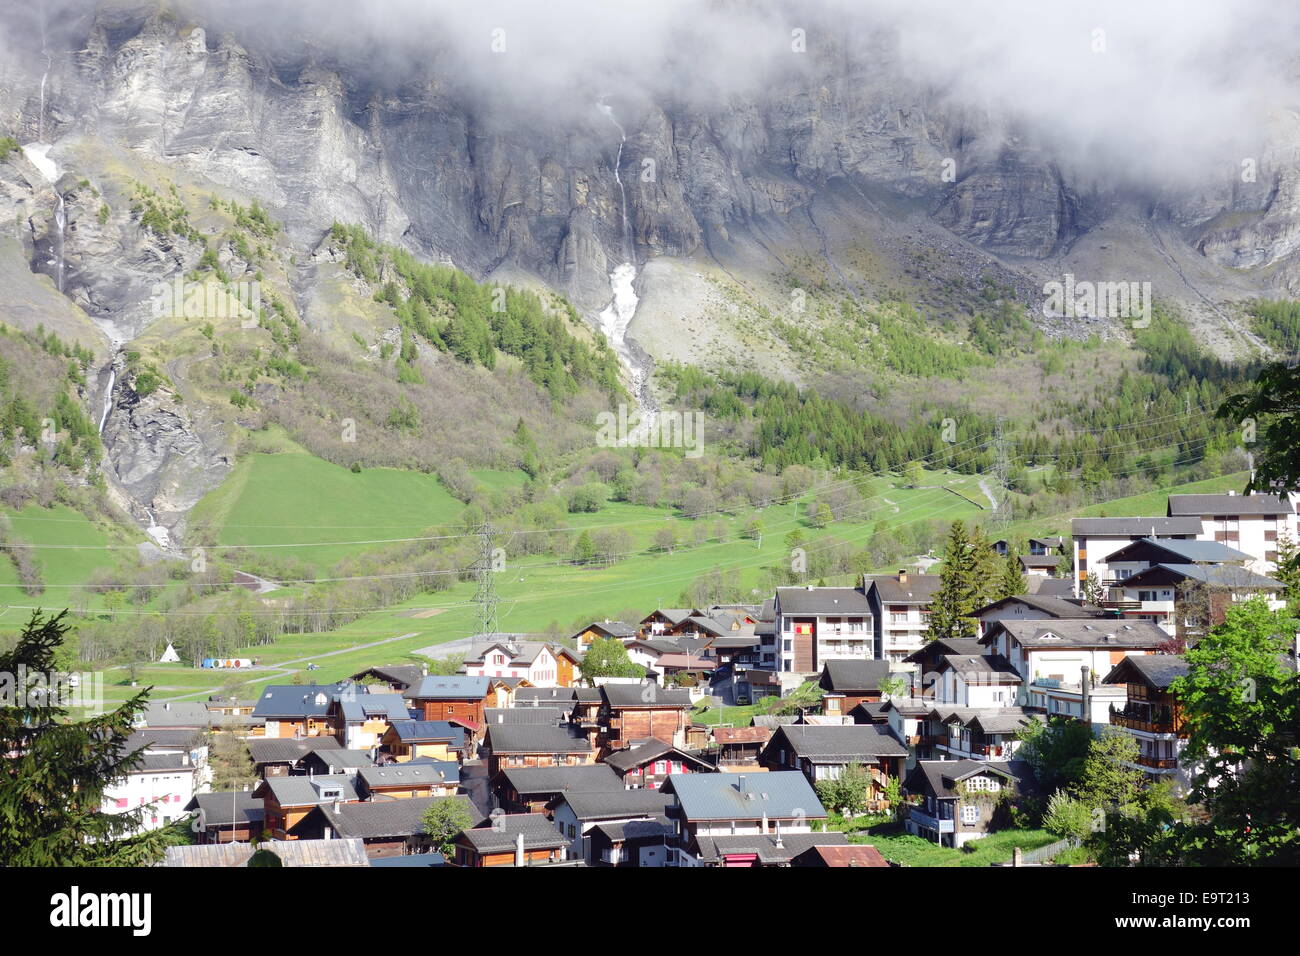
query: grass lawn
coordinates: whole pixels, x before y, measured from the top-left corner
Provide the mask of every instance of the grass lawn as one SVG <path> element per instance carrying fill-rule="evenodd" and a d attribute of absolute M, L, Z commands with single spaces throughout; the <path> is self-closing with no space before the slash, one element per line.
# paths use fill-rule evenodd
<path fill-rule="evenodd" d="M 942 847 L 922 838 L 907 834 L 900 823 L 886 823 L 847 833 L 851 843 L 874 845 L 888 861 L 911 867 L 984 866 L 1011 860 L 1015 847 L 1028 851 L 1054 842 L 1057 838 L 1043 829 L 1005 830 L 969 843 L 961 850 Z"/>

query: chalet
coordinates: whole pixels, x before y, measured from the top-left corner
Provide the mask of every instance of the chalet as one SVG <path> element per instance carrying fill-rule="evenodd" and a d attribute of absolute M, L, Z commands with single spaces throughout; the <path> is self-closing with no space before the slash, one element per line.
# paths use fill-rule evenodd
<path fill-rule="evenodd" d="M 1065 541 L 1063 536 L 1054 536 L 1029 538 L 1029 553 L 1036 556 L 1051 555 L 1060 556 L 1066 553 Z"/>
<path fill-rule="evenodd" d="M 605 763 L 574 766 L 507 768 L 495 778 L 493 787 L 499 806 L 508 813 L 543 813 L 547 804 L 561 794 L 572 791 L 592 792 L 602 790 L 623 790 L 624 786 L 618 774 Z"/>
<path fill-rule="evenodd" d="M 252 716 L 265 720 L 265 738 L 281 738 L 327 736 L 336 735 L 336 728 L 330 716 L 332 703 L 352 684 L 346 681 L 330 685 L 273 685 L 265 687 Z"/>
<path fill-rule="evenodd" d="M 261 837 L 265 813 L 263 800 L 250 791 L 218 791 L 196 794 L 183 809 L 193 814 L 195 819 L 191 827 L 199 843 L 248 842 Z"/>
<path fill-rule="evenodd" d="M 335 737 L 304 737 L 294 738 L 255 739 L 248 742 L 257 774 L 262 777 L 289 775 L 302 772 L 302 761 L 310 752 L 343 749 Z"/>
<path fill-rule="evenodd" d="M 939 688 L 939 667 L 944 657 L 953 654 L 978 655 L 985 653 L 986 649 L 976 638 L 965 638 L 945 639 L 941 638 L 927 642 L 921 648 L 904 657 L 903 663 L 911 666 L 914 676 L 912 693 L 927 698 L 935 697 Z"/>
<path fill-rule="evenodd" d="M 1037 793 L 1037 783 L 1030 765 L 1024 761 L 945 760 L 941 761 L 921 761 L 910 771 L 903 784 L 903 797 L 911 804 L 905 825 L 908 832 L 947 847 L 959 848 L 971 840 L 985 836 L 997 825 L 1003 798 Z"/>
<path fill-rule="evenodd" d="M 890 698 L 884 705 L 886 724 L 890 733 L 908 749 L 909 755 L 906 765 L 909 770 L 919 756 L 929 756 L 929 748 L 934 742 L 932 738 L 926 740 L 929 716 L 934 707 L 934 700 L 925 698 L 905 697 Z"/>
<path fill-rule="evenodd" d="M 624 786 L 630 789 L 657 789 L 668 775 L 677 773 L 712 772 L 716 770 L 714 766 L 696 755 L 657 738 L 634 740 L 628 748 L 611 753 L 604 761 L 622 778 Z"/>
<path fill-rule="evenodd" d="M 353 675 L 350 679 L 359 684 L 372 686 L 380 690 L 405 696 L 410 689 L 418 684 L 428 673 L 427 665 L 418 664 L 372 666 Z"/>
<path fill-rule="evenodd" d="M 535 865 L 565 860 L 569 841 L 546 816 L 539 814 L 495 815 L 474 828 L 462 831 L 454 840 L 456 865 L 464 867 L 514 866 Z"/>
<path fill-rule="evenodd" d="M 372 858 L 399 856 L 427 851 L 431 838 L 425 833 L 423 817 L 428 808 L 442 799 L 434 797 L 416 797 L 408 800 L 387 800 L 359 803 L 332 803 L 315 806 L 288 831 L 292 838 L 310 840 L 359 839 L 364 844 L 366 855 Z"/>
<path fill-rule="evenodd" d="M 787 725 L 776 730 L 762 752 L 759 761 L 771 771 L 800 771 L 813 784 L 826 780 L 838 779 L 850 764 L 862 765 L 870 777 L 868 800 L 873 807 L 884 808 L 885 793 L 889 780 L 901 777 L 908 754 L 907 749 L 884 728 L 872 725 L 830 726 Z"/>
<path fill-rule="evenodd" d="M 489 752 L 489 776 L 493 778 L 505 769 L 524 767 L 572 766 L 594 763 L 595 753 L 590 742 L 584 737 L 574 735 L 568 727 L 516 724 L 498 724 L 487 728 L 485 744 Z"/>
<path fill-rule="evenodd" d="M 1022 594 L 1000 599 L 976 611 L 974 615 L 979 621 L 979 636 L 984 636 L 995 623 L 1004 620 L 1081 620 L 1114 617 L 1113 613 L 1101 607 L 1084 604 L 1081 600 L 1077 600 L 1046 595 Z"/>
<path fill-rule="evenodd" d="M 674 832 L 673 825 L 663 818 L 598 823 L 591 827 L 586 834 L 589 862 L 596 866 L 635 867 L 667 867 L 670 853 L 669 844 Z"/>
<path fill-rule="evenodd" d="M 400 695 L 388 693 L 372 693 L 358 692 L 355 685 L 350 685 L 330 706 L 330 717 L 339 740 L 345 748 L 367 750 L 375 748 L 393 723 L 409 721 L 411 717 L 404 700 Z"/>
<path fill-rule="evenodd" d="M 938 702 L 973 708 L 1011 706 L 1016 703 L 1023 678 L 1005 657 L 999 654 L 948 654 L 939 659 L 934 673 L 937 678 L 934 699 Z"/>
<path fill-rule="evenodd" d="M 419 760 L 379 767 L 375 766 L 360 769 L 358 776 L 361 791 L 365 798 L 371 800 L 450 796 L 458 791 L 460 779 L 460 769 L 458 763 Z"/>
<path fill-rule="evenodd" d="M 607 683 L 600 687 L 601 699 L 599 714 L 600 731 L 599 740 L 604 751 L 624 749 L 635 740 L 654 737 L 684 748 L 691 704 L 688 691 L 662 688 L 652 683 L 638 684 Z"/>
<path fill-rule="evenodd" d="M 603 725 L 601 714 L 604 705 L 604 695 L 599 687 L 579 687 L 574 689 L 574 705 L 569 719 L 573 726 L 580 730 L 596 748 Z"/>
<path fill-rule="evenodd" d="M 1229 492 L 1225 494 L 1186 494 L 1169 496 L 1167 510 L 1170 518 L 1194 518 L 1200 525 L 1196 537 L 1202 540 L 1221 542 L 1250 555 L 1247 568 L 1266 576 L 1276 570 L 1278 540 L 1285 536 L 1294 541 L 1300 536 L 1300 522 L 1297 517 L 1296 496 L 1261 493 L 1242 495 Z"/>
<path fill-rule="evenodd" d="M 379 751 L 381 760 L 390 760 L 401 763 L 419 757 L 430 758 L 434 760 L 459 762 L 464 759 L 466 746 L 466 729 L 461 725 L 447 721 L 408 720 L 393 723 L 381 738 Z"/>
<path fill-rule="evenodd" d="M 361 798 L 357 788 L 355 777 L 344 774 L 323 776 L 274 776 L 266 778 L 253 792 L 255 797 L 263 798 L 265 815 L 264 831 L 267 835 L 276 839 L 286 839 L 289 830 L 313 808 L 322 804 L 338 802 L 359 802 Z"/>
<path fill-rule="evenodd" d="M 1155 653 L 1167 644 L 1170 635 L 1149 621 L 1088 620 L 1020 621 L 1005 620 L 997 622 L 981 640 L 987 652 L 1003 655 L 1023 678 L 1023 707 L 1033 711 L 1085 719 L 1094 724 L 1107 724 L 1110 703 L 1122 703 L 1116 690 L 1104 690 L 1095 683 L 1125 656 Z"/>
<path fill-rule="evenodd" d="M 623 823 L 635 820 L 656 820 L 668 826 L 664 808 L 671 799 L 657 790 L 622 790 L 583 791 L 567 791 L 558 795 L 548 804 L 547 809 L 556 828 L 570 841 L 569 856 L 593 862 L 587 835 L 592 827 L 602 823 Z"/>
<path fill-rule="evenodd" d="M 862 660 L 858 661 L 828 661 L 824 665 L 819 684 L 823 694 L 822 702 L 824 714 L 846 714 L 863 701 L 879 701 L 882 696 L 880 682 L 890 677 L 890 663 L 884 660 Z"/>
<path fill-rule="evenodd" d="M 503 708 L 485 708 L 484 721 L 486 726 L 502 724 L 524 724 L 558 726 L 568 721 L 565 711 L 556 707 L 537 706 L 537 707 Z"/>
<path fill-rule="evenodd" d="M 774 604 L 777 671 L 791 675 L 790 684 L 798 684 L 800 676 L 818 673 L 826 660 L 867 660 L 877 657 L 874 633 L 874 618 L 866 594 L 857 587 L 778 587 Z"/>
<path fill-rule="evenodd" d="M 1114 584 L 1114 576 L 1108 565 L 1110 555 L 1131 543 L 1146 537 L 1193 539 L 1200 536 L 1202 525 L 1199 517 L 1187 516 L 1155 517 L 1110 517 L 1076 518 L 1071 521 L 1074 579 L 1077 592 L 1081 594 L 1089 574 L 1095 575 L 1097 581 L 1103 588 Z"/>
<path fill-rule="evenodd" d="M 539 706 L 560 708 L 567 719 L 572 712 L 576 701 L 576 690 L 572 687 L 560 687 L 540 688 L 529 686 L 521 686 L 515 692 L 511 707 L 520 708 Z"/>
<path fill-rule="evenodd" d="M 716 661 L 716 667 L 721 672 L 728 668 L 757 668 L 761 663 L 761 637 L 752 631 L 750 633 L 740 636 L 729 634 L 715 638 L 710 646 Z"/>
<path fill-rule="evenodd" d="M 1061 559 L 1058 555 L 1031 555 L 1019 555 L 1018 560 L 1024 573 L 1029 576 L 1037 576 L 1053 578 L 1058 577 Z"/>
<path fill-rule="evenodd" d="M 869 575 L 864 577 L 864 587 L 874 629 L 875 653 L 871 656 L 888 661 L 896 667 L 902 664 L 908 656 L 923 646 L 929 626 L 929 613 L 932 600 L 940 585 L 940 575 L 910 573 L 900 569 L 895 575 Z"/>
<path fill-rule="evenodd" d="M 639 622 L 639 631 L 642 636 L 651 636 L 662 635 L 680 624 L 697 611 L 695 609 L 667 608 L 665 609 L 657 609 L 648 615 Z"/>
<path fill-rule="evenodd" d="M 722 773 L 673 775 L 659 792 L 671 798 L 665 812 L 674 827 L 672 842 L 674 866 L 749 866 L 779 864 L 818 842 L 847 843 L 844 833 L 813 833 L 812 823 L 826 821 L 827 815 L 806 777 L 800 772 L 783 771 L 753 774 Z"/>
<path fill-rule="evenodd" d="M 673 637 L 691 637 L 709 641 L 730 634 L 731 628 L 728 623 L 720 622 L 705 614 L 696 612 L 691 614 L 679 622 L 664 629 L 663 634 Z"/>
<path fill-rule="evenodd" d="M 1228 607 L 1258 594 L 1266 595 L 1273 610 L 1285 606 L 1280 596 L 1284 586 L 1278 581 L 1258 574 L 1239 565 L 1216 565 L 1173 563 L 1154 564 L 1119 581 L 1109 592 L 1108 604 L 1129 620 L 1141 620 L 1154 623 L 1171 636 L 1177 636 L 1182 626 L 1185 635 L 1196 635 L 1223 622 Z M 1203 590 L 1205 604 L 1201 606 L 1192 593 L 1193 588 Z M 1188 542 L 1211 545 L 1215 542 Z"/>
<path fill-rule="evenodd" d="M 303 757 L 299 763 L 300 771 L 309 776 L 319 776 L 339 774 L 346 774 L 355 777 L 360 769 L 374 766 L 374 761 L 368 752 L 338 748 L 311 748 Z"/>
<path fill-rule="evenodd" d="M 1181 704 L 1172 690 L 1173 681 L 1188 674 L 1187 661 L 1180 655 L 1157 654 L 1124 658 L 1103 679 L 1104 684 L 1125 685 L 1125 704 L 1110 711 L 1110 724 L 1133 737 L 1139 746 L 1138 764 L 1150 777 L 1174 779 L 1176 787 L 1185 791 L 1190 785 L 1194 768 L 1184 767 L 1180 759 L 1189 734 L 1183 720 Z"/>
<path fill-rule="evenodd" d="M 485 707 L 507 708 L 515 706 L 515 695 L 519 689 L 534 686 L 524 678 L 510 677 L 490 677 L 488 695 L 485 699 Z"/>
<path fill-rule="evenodd" d="M 576 678 L 582 655 L 561 644 L 549 642 L 498 640 L 487 644 L 477 645 L 463 663 L 466 675 L 499 678 L 517 678 L 525 680 L 536 687 L 571 686 Z"/>
<path fill-rule="evenodd" d="M 613 639 L 625 644 L 638 637 L 639 633 L 637 628 L 620 621 L 611 621 L 607 620 L 591 623 L 572 636 L 571 640 L 579 653 L 584 655 L 596 639 Z"/>
<path fill-rule="evenodd" d="M 742 728 L 716 727 L 712 732 L 717 764 L 720 769 L 726 771 L 759 771 L 759 755 L 773 733 L 773 729 L 764 727 L 748 727 Z"/>
<path fill-rule="evenodd" d="M 1020 746 L 1019 734 L 1035 720 L 1041 720 L 1042 716 L 1017 707 L 967 708 L 944 705 L 932 710 L 927 718 L 926 732 L 928 751 L 941 759 L 986 759 L 1009 758 Z"/>
<path fill-rule="evenodd" d="M 409 698 L 423 713 L 423 720 L 429 721 L 457 719 L 477 737 L 481 732 L 483 725 L 483 713 L 490 683 L 489 678 L 480 676 L 437 676 L 431 675 L 424 678 L 409 694 Z"/>
<path fill-rule="evenodd" d="M 663 685 L 696 686 L 707 684 L 716 667 L 716 662 L 712 658 L 697 656 L 687 653 L 667 653 L 659 656 L 653 669 L 647 669 L 647 676 Z"/>
<path fill-rule="evenodd" d="M 832 868 L 872 867 L 885 868 L 891 866 L 876 848 L 870 845 L 846 845 L 822 844 L 808 848 L 791 859 L 791 865 L 797 867 Z"/>

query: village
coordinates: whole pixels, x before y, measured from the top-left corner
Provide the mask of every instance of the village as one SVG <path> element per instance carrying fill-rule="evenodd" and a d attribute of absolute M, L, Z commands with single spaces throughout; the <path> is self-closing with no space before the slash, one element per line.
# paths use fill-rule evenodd
<path fill-rule="evenodd" d="M 1019 802 L 1051 796 L 1022 751 L 1036 726 L 1082 725 L 1092 734 L 1131 737 L 1129 768 L 1182 794 L 1192 786 L 1198 767 L 1182 757 L 1187 737 L 1175 684 L 1189 669 L 1182 652 L 1248 597 L 1283 608 L 1278 548 L 1300 538 L 1296 496 L 1225 494 L 1170 495 L 1165 516 L 1074 518 L 1070 536 L 990 543 L 992 551 L 1016 567 L 1024 588 L 974 609 L 970 637 L 935 637 L 931 616 L 943 575 L 910 570 L 864 575 L 855 587 L 781 586 L 762 604 L 653 609 L 636 621 L 596 620 L 562 642 L 500 632 L 477 635 L 455 673 L 433 673 L 427 663 L 377 663 L 333 684 L 252 684 L 249 696 L 149 703 L 128 746 L 144 751 L 141 765 L 106 791 L 104 810 L 121 813 L 143 807 L 146 829 L 189 823 L 194 842 L 168 848 L 163 866 L 240 866 L 269 851 L 285 866 L 885 867 L 894 865 L 855 819 L 888 819 L 897 831 L 952 851 L 969 850 L 1013 824 Z M 1029 866 L 1067 858 L 1078 841 L 1067 838 L 991 863 Z M 214 788 L 214 778 L 229 778 L 233 752 L 244 784 Z"/>

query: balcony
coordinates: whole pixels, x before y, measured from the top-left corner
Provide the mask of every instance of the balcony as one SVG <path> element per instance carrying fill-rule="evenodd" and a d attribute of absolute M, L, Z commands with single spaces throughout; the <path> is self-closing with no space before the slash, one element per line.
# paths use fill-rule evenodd
<path fill-rule="evenodd" d="M 938 818 L 916 807 L 910 807 L 908 813 L 909 819 L 918 826 L 942 833 L 953 833 L 955 829 L 955 820 Z"/>
<path fill-rule="evenodd" d="M 1123 710 L 1110 709 L 1110 723 L 1114 726 L 1147 734 L 1182 734 L 1182 722 L 1175 714 L 1164 708 L 1153 710 L 1131 705 Z"/>
<path fill-rule="evenodd" d="M 1177 770 L 1179 765 L 1176 758 L 1158 758 L 1145 755 L 1140 755 L 1137 759 L 1137 763 L 1143 767 L 1150 769 L 1169 771 Z"/>

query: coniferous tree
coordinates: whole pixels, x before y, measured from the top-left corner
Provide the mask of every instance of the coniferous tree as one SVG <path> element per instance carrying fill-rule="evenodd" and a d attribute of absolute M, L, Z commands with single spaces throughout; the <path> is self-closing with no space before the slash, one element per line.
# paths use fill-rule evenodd
<path fill-rule="evenodd" d="M 952 524 L 945 547 L 940 575 L 941 583 L 932 602 L 926 640 L 967 638 L 974 637 L 977 631 L 976 620 L 970 615 L 982 605 L 988 586 L 985 575 L 988 569 L 987 544 L 982 544 L 982 535 L 973 539 L 963 522 L 959 520 Z"/>
<path fill-rule="evenodd" d="M 995 598 L 1000 599 L 1028 593 L 1028 582 L 1020 561 L 1019 554 L 1012 548 L 1006 556 L 1005 563 Z"/>
<path fill-rule="evenodd" d="M 6 755 L 0 766 L 0 866 L 137 866 L 157 861 L 170 839 L 165 830 L 137 833 L 147 806 L 112 814 L 103 811 L 105 788 L 141 763 L 142 750 L 125 750 L 135 717 L 144 709 L 149 691 L 142 691 L 111 712 L 79 721 L 73 720 L 54 692 L 37 690 L 29 680 L 24 694 L 8 677 L 14 698 L 0 709 L 0 752 Z M 0 674 L 54 675 L 57 671 L 56 656 L 70 627 L 62 622 L 65 612 L 45 619 L 38 610 L 24 628 L 13 650 L 0 655 Z"/>

